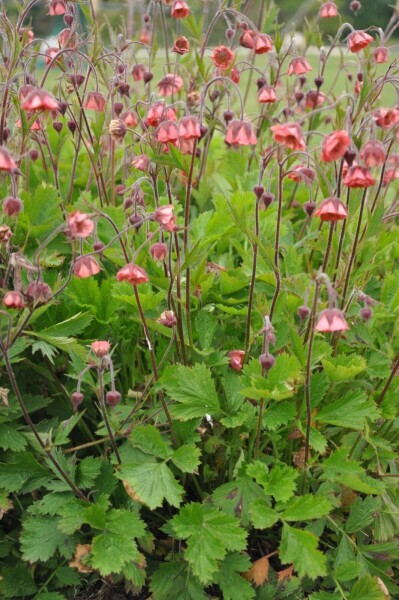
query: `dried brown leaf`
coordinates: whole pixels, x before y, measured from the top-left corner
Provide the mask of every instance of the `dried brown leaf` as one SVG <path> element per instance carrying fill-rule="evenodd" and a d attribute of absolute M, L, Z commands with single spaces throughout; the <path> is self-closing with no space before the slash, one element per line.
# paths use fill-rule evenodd
<path fill-rule="evenodd" d="M 253 563 L 251 568 L 247 572 L 243 574 L 243 577 L 252 583 L 254 583 L 257 588 L 267 581 L 268 577 L 269 569 L 269 561 L 268 556 L 264 556 Z"/>

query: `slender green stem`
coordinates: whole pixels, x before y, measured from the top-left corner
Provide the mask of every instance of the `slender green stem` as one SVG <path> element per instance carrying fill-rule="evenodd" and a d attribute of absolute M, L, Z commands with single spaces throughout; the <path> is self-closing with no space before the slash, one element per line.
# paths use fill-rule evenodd
<path fill-rule="evenodd" d="M 98 395 L 100 407 L 104 421 L 113 450 L 119 465 L 121 464 L 121 460 L 120 456 L 112 429 L 110 425 L 109 419 L 105 403 L 104 396 L 104 392 L 103 377 L 102 366 L 98 370 L 98 377 L 99 391 Z"/>

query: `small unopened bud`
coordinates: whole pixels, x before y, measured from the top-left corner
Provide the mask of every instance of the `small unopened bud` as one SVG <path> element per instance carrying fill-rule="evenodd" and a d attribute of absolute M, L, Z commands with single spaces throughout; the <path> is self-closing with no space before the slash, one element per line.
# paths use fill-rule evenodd
<path fill-rule="evenodd" d="M 123 104 L 120 102 L 115 102 L 114 104 L 114 108 L 115 114 L 119 117 L 123 110 Z"/>
<path fill-rule="evenodd" d="M 103 242 L 99 241 L 98 241 L 93 244 L 93 250 L 96 252 L 100 252 L 104 249 L 105 245 Z"/>
<path fill-rule="evenodd" d="M 234 36 L 235 32 L 232 28 L 231 28 L 227 28 L 225 34 L 226 32 L 226 37 L 229 42 Z"/>
<path fill-rule="evenodd" d="M 208 127 L 204 126 L 206 125 L 201 124 L 200 126 L 201 140 L 208 132 Z"/>
<path fill-rule="evenodd" d="M 306 83 L 307 79 L 305 75 L 301 75 L 299 78 L 299 82 L 302 88 L 305 83 Z"/>
<path fill-rule="evenodd" d="M 71 396 L 71 401 L 74 408 L 76 410 L 83 401 L 84 399 L 84 395 L 80 392 L 75 391 Z"/>
<path fill-rule="evenodd" d="M 361 3 L 357 0 L 353 0 L 350 4 L 350 8 L 355 14 L 359 11 L 361 7 Z"/>
<path fill-rule="evenodd" d="M 304 321 L 309 317 L 310 311 L 309 307 L 305 305 L 301 305 L 297 310 L 297 314 L 302 322 L 303 321 Z"/>
<path fill-rule="evenodd" d="M 298 104 L 302 101 L 304 97 L 304 93 L 300 92 L 295 92 L 295 98 Z"/>
<path fill-rule="evenodd" d="M 253 189 L 253 190 L 255 194 L 258 199 L 261 197 L 264 192 L 265 191 L 263 186 L 261 185 L 256 185 Z"/>
<path fill-rule="evenodd" d="M 23 208 L 23 203 L 20 198 L 16 197 L 8 196 L 3 202 L 3 212 L 6 216 L 11 217 L 15 217 L 19 215 Z"/>
<path fill-rule="evenodd" d="M 356 153 L 354 150 L 350 149 L 345 153 L 344 158 L 349 167 L 351 167 L 356 157 Z"/>
<path fill-rule="evenodd" d="M 143 16 L 143 22 L 145 23 L 149 23 L 151 19 L 150 15 L 146 13 Z"/>
<path fill-rule="evenodd" d="M 312 201 L 308 201 L 304 204 L 303 208 L 306 213 L 309 217 L 311 217 L 316 207 L 316 203 Z"/>
<path fill-rule="evenodd" d="M 64 116 L 68 108 L 68 103 L 64 101 L 60 101 L 58 104 L 58 112 L 62 115 Z"/>
<path fill-rule="evenodd" d="M 66 14 L 64 17 L 64 23 L 69 27 L 71 27 L 74 21 L 74 19 L 73 15 L 69 14 Z"/>
<path fill-rule="evenodd" d="M 213 90 L 209 95 L 211 102 L 215 102 L 219 96 L 220 95 L 218 90 Z"/>
<path fill-rule="evenodd" d="M 274 196 L 272 193 L 268 192 L 264 192 L 260 198 L 259 207 L 262 210 L 266 210 L 274 200 Z"/>
<path fill-rule="evenodd" d="M 140 229 L 142 222 L 142 217 L 141 217 L 138 215 L 131 215 L 129 218 L 129 222 L 130 224 L 135 226 L 136 231 L 138 231 Z"/>
<path fill-rule="evenodd" d="M 38 159 L 39 155 L 39 151 L 36 149 L 31 149 L 29 152 L 29 158 L 33 161 L 35 162 Z"/>
<path fill-rule="evenodd" d="M 2 141 L 7 141 L 10 135 L 10 129 L 8 127 L 4 127 L 3 129 L 2 136 Z"/>
<path fill-rule="evenodd" d="M 259 360 L 261 365 L 263 369 L 267 372 L 273 367 L 275 363 L 275 359 L 273 355 L 272 355 L 268 353 L 260 355 Z"/>
<path fill-rule="evenodd" d="M 226 123 L 228 123 L 233 120 L 234 116 L 234 112 L 230 110 L 225 110 L 223 113 L 223 117 Z"/>
<path fill-rule="evenodd" d="M 125 186 L 122 184 L 118 184 L 116 187 L 116 192 L 119 196 L 123 196 L 125 191 Z"/>
<path fill-rule="evenodd" d="M 316 78 L 315 76 L 314 82 L 316 86 L 318 89 L 322 86 L 324 82 L 324 78 L 321 76 L 317 76 Z"/>
<path fill-rule="evenodd" d="M 143 80 L 145 84 L 149 83 L 153 78 L 154 77 L 153 73 L 149 71 L 145 71 L 143 74 Z"/>
<path fill-rule="evenodd" d="M 69 130 L 70 130 L 72 134 L 74 134 L 76 130 L 76 124 L 75 122 L 70 120 L 70 121 L 67 122 L 67 126 Z"/>
<path fill-rule="evenodd" d="M 364 78 L 364 76 L 362 72 L 358 72 L 357 75 L 357 79 L 360 83 L 363 82 Z"/>
<path fill-rule="evenodd" d="M 259 91 L 265 84 L 266 86 L 266 80 L 262 77 L 261 77 L 257 79 L 256 82 Z"/>
<path fill-rule="evenodd" d="M 58 121 L 56 121 L 52 123 L 53 127 L 57 133 L 60 133 L 63 127 L 63 123 Z"/>
<path fill-rule="evenodd" d="M 118 391 L 114 390 L 115 391 L 108 391 L 106 394 L 106 401 L 108 405 L 109 405 L 111 409 L 115 407 L 121 400 L 121 395 Z"/>
<path fill-rule="evenodd" d="M 371 308 L 367 307 L 363 307 L 360 312 L 360 314 L 363 320 L 367 322 L 368 321 L 371 319 L 373 312 Z"/>

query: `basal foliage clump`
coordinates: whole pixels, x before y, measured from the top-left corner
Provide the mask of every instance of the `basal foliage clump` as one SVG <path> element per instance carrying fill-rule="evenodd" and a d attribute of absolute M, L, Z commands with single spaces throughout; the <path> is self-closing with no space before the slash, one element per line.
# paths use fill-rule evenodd
<path fill-rule="evenodd" d="M 0 518 L 0 597 L 45 600 L 80 598 L 114 587 L 132 597 L 160 600 L 251 599 L 374 600 L 397 598 L 399 501 L 397 452 L 399 435 L 398 238 L 399 118 L 397 57 L 388 44 L 399 23 L 396 11 L 385 31 L 342 23 L 335 2 L 322 3 L 317 17 L 306 25 L 304 46 L 282 30 L 273 1 L 210 1 L 202 17 L 184 0 L 143 2 L 142 26 L 135 35 L 130 20 L 104 42 L 94 6 L 61 0 L 50 0 L 48 17 L 65 21 L 53 47 L 34 36 L 33 1 L 19 4 L 17 16 L 1 15 L 0 183 L 2 203 L 0 231 Z M 323 39 L 322 19 L 336 19 L 336 37 Z M 355 14 L 361 3 L 351 2 Z"/>

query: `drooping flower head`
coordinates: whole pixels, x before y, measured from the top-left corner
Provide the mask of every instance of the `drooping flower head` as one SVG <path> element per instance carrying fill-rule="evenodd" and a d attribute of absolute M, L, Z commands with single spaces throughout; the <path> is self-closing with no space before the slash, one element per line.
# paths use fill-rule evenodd
<path fill-rule="evenodd" d="M 49 7 L 49 16 L 60 16 L 65 14 L 66 12 L 66 8 L 65 1 L 63 0 L 50 0 Z"/>
<path fill-rule="evenodd" d="M 384 47 L 380 47 L 376 48 L 373 53 L 373 59 L 376 64 L 384 64 L 388 62 L 389 58 L 389 52 L 388 48 Z"/>
<path fill-rule="evenodd" d="M 225 142 L 230 145 L 237 146 L 255 145 L 257 142 L 257 138 L 253 130 L 251 123 L 245 121 L 237 120 L 233 120 L 229 123 L 225 139 Z"/>
<path fill-rule="evenodd" d="M 277 97 L 276 94 L 274 87 L 268 86 L 269 85 L 265 85 L 259 90 L 258 95 L 258 101 L 261 103 L 272 103 L 276 102 Z"/>
<path fill-rule="evenodd" d="M 30 112 L 49 111 L 54 112 L 59 109 L 59 103 L 50 93 L 45 90 L 38 88 L 33 88 L 27 95 L 23 101 L 21 105 L 22 110 Z"/>
<path fill-rule="evenodd" d="M 176 113 L 172 107 L 166 107 L 163 101 L 158 101 L 151 105 L 149 109 L 145 118 L 145 122 L 146 126 L 150 126 L 157 127 L 161 121 L 166 120 L 173 121 L 177 121 Z"/>
<path fill-rule="evenodd" d="M 347 323 L 341 310 L 337 308 L 329 308 L 322 311 L 319 316 L 319 317 L 314 330 L 325 333 L 329 333 L 349 330 L 349 327 Z"/>
<path fill-rule="evenodd" d="M 171 16 L 176 19 L 181 19 L 186 17 L 190 14 L 190 10 L 186 2 L 185 2 L 181 0 L 175 0 L 173 3 L 171 10 Z"/>
<path fill-rule="evenodd" d="M 8 291 L 3 298 L 3 302 L 6 307 L 20 310 L 25 307 L 25 302 L 22 293 L 18 291 Z"/>
<path fill-rule="evenodd" d="M 392 109 L 380 108 L 373 112 L 373 117 L 376 125 L 384 129 L 389 129 L 395 125 L 399 123 L 399 109 L 395 108 Z"/>
<path fill-rule="evenodd" d="M 125 281 L 131 284 L 136 286 L 148 282 L 149 278 L 145 270 L 137 265 L 133 263 L 129 263 L 117 272 L 117 280 L 121 282 Z"/>
<path fill-rule="evenodd" d="M 314 213 L 315 216 L 319 216 L 322 221 L 336 222 L 347 218 L 347 210 L 345 206 L 339 198 L 334 197 L 330 197 L 323 200 L 319 207 Z"/>
<path fill-rule="evenodd" d="M 91 348 L 96 355 L 97 357 L 102 358 L 108 354 L 110 349 L 110 343 L 107 341 L 96 341 L 91 344 Z"/>
<path fill-rule="evenodd" d="M 312 70 L 312 67 L 304 57 L 298 57 L 292 59 L 289 65 L 288 70 L 288 75 L 302 75 Z"/>
<path fill-rule="evenodd" d="M 158 128 L 157 135 L 157 141 L 165 144 L 166 143 L 176 144 L 178 137 L 179 137 L 178 132 L 178 126 L 176 121 L 165 120 L 161 122 Z"/>
<path fill-rule="evenodd" d="M 153 219 L 158 222 L 161 227 L 165 230 L 170 232 L 175 230 L 175 222 L 176 218 L 174 214 L 174 208 L 172 204 L 167 205 L 160 206 L 153 212 Z"/>
<path fill-rule="evenodd" d="M 266 34 L 257 34 L 253 39 L 253 49 L 254 53 L 259 55 L 267 53 L 271 51 L 273 47 L 273 42 L 270 36 Z"/>
<path fill-rule="evenodd" d="M 169 73 L 162 78 L 157 85 L 159 92 L 160 97 L 167 97 L 178 92 L 183 86 L 183 79 L 178 75 L 173 74 Z"/>
<path fill-rule="evenodd" d="M 353 53 L 357 53 L 368 46 L 373 41 L 373 37 L 364 31 L 359 30 L 351 33 L 348 38 L 348 44 L 349 50 Z"/>
<path fill-rule="evenodd" d="M 4 171 L 10 173 L 18 173 L 19 171 L 16 163 L 14 159 L 7 149 L 3 146 L 0 146 L 0 171 Z"/>
<path fill-rule="evenodd" d="M 361 160 L 365 163 L 366 167 L 371 168 L 376 166 L 380 166 L 384 163 L 386 156 L 386 152 L 383 144 L 377 140 L 370 140 L 361 148 L 360 155 Z"/>
<path fill-rule="evenodd" d="M 278 124 L 275 125 L 270 128 L 273 134 L 274 138 L 277 143 L 282 144 L 286 147 L 290 149 L 298 151 L 302 151 L 306 149 L 306 145 L 303 136 L 303 132 L 301 126 L 295 122 L 290 122 L 292 123 Z"/>
<path fill-rule="evenodd" d="M 335 161 L 344 156 L 350 144 L 350 138 L 346 130 L 340 130 L 338 131 L 334 131 L 325 137 L 323 141 L 322 148 L 321 159 L 325 162 L 331 162 Z"/>
<path fill-rule="evenodd" d="M 67 217 L 68 233 L 71 237 L 76 238 L 86 238 L 92 234 L 94 227 L 94 223 L 92 219 L 88 217 L 86 213 L 82 213 L 79 211 L 75 211 Z"/>
<path fill-rule="evenodd" d="M 232 350 L 228 352 L 229 366 L 232 369 L 238 372 L 243 368 L 244 361 L 245 357 L 245 352 L 242 350 Z"/>
<path fill-rule="evenodd" d="M 100 272 L 100 268 L 95 258 L 91 256 L 85 256 L 77 259 L 74 264 L 73 269 L 74 275 L 79 278 L 87 278 L 97 274 Z"/>
<path fill-rule="evenodd" d="M 199 122 L 197 117 L 190 115 L 181 118 L 178 125 L 178 135 L 179 139 L 183 139 L 187 140 L 194 139 L 201 139 L 201 131 Z"/>
<path fill-rule="evenodd" d="M 344 183 L 347 187 L 356 188 L 367 188 L 372 186 L 375 184 L 375 180 L 371 174 L 368 168 L 356 165 L 351 167 L 350 167 L 346 176 L 344 179 Z"/>
<path fill-rule="evenodd" d="M 106 101 L 104 96 L 101 92 L 96 91 L 92 92 L 89 92 L 86 99 L 84 107 L 89 110 L 93 110 L 97 112 L 105 112 L 105 107 Z"/>
<path fill-rule="evenodd" d="M 151 255 L 152 256 L 154 260 L 161 262 L 165 260 L 167 256 L 168 252 L 168 248 L 166 244 L 161 242 L 157 242 L 152 245 L 149 250 Z"/>
<path fill-rule="evenodd" d="M 174 312 L 170 310 L 168 310 L 163 312 L 157 320 L 157 322 L 165 326 L 166 327 L 170 328 L 174 327 L 177 323 L 177 319 Z"/>
<path fill-rule="evenodd" d="M 325 19 L 337 17 L 339 15 L 337 6 L 336 6 L 335 2 L 331 1 L 328 1 L 323 4 L 320 8 L 319 13 L 320 18 L 325 18 Z"/>
<path fill-rule="evenodd" d="M 212 60 L 216 67 L 223 71 L 229 69 L 233 63 L 235 58 L 235 54 L 231 49 L 226 46 L 219 46 L 215 47 L 211 56 L 211 60 Z"/>
<path fill-rule="evenodd" d="M 173 46 L 172 51 L 180 55 L 183 55 L 189 52 L 190 46 L 188 39 L 184 36 L 179 36 L 179 37 L 175 39 Z"/>

